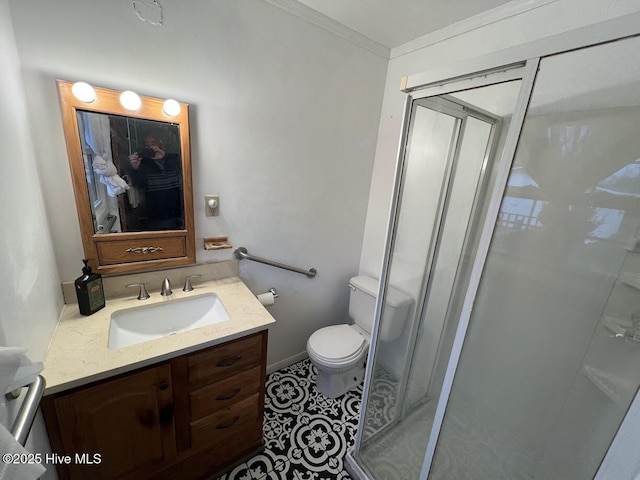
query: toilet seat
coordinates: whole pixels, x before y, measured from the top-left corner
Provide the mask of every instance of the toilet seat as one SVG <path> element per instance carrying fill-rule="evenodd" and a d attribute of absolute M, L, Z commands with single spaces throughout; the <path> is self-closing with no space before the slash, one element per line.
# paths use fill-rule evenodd
<path fill-rule="evenodd" d="M 307 349 L 312 359 L 327 366 L 338 368 L 344 367 L 357 362 L 362 356 L 367 347 L 368 342 L 365 337 L 349 325 L 345 324 L 341 324 L 322 328 L 313 333 L 309 339 L 307 345 Z"/>

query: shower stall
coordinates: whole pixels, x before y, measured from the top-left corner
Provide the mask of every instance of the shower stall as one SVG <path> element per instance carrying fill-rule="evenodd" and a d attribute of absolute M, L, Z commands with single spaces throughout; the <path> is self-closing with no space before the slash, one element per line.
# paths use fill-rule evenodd
<path fill-rule="evenodd" d="M 485 64 L 469 75 L 454 71 L 446 81 L 427 74 L 407 78 L 407 98 L 392 211 L 366 379 L 358 434 L 346 466 L 355 479 L 585 480 L 596 476 L 640 385 L 640 45 L 636 26 L 616 34 L 564 35 L 556 41 L 557 51 L 529 49 L 524 61 L 514 54 L 500 66 Z M 390 344 L 376 339 L 390 286 L 415 299 L 401 337 Z"/>

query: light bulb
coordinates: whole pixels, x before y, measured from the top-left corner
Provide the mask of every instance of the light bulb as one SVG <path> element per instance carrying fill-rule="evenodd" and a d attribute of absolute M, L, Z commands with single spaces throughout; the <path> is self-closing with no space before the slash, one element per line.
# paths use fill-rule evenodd
<path fill-rule="evenodd" d="M 96 93 L 93 87 L 89 84 L 85 82 L 77 82 L 72 85 L 72 92 L 75 97 L 82 102 L 89 103 L 93 102 L 96 98 Z"/>
<path fill-rule="evenodd" d="M 139 109 L 141 105 L 141 100 L 139 96 L 135 92 L 131 91 L 123 91 L 120 96 L 120 101 L 123 107 L 130 111 L 134 111 Z"/>
<path fill-rule="evenodd" d="M 163 105 L 163 111 L 166 115 L 171 116 L 175 116 L 179 114 L 181 110 L 181 106 L 180 105 L 176 100 L 172 99 L 166 99 Z"/>

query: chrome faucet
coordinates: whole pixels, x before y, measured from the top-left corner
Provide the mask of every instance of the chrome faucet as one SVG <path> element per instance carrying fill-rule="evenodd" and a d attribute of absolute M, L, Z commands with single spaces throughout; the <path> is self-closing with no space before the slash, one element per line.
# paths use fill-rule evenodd
<path fill-rule="evenodd" d="M 171 284 L 168 278 L 165 278 L 162 284 L 161 291 L 161 295 L 163 296 L 167 296 L 172 295 L 172 291 Z"/>
<path fill-rule="evenodd" d="M 191 282 L 191 278 L 195 278 L 200 277 L 202 276 L 198 274 L 196 275 L 192 275 L 186 276 L 184 285 L 183 290 L 183 291 L 188 292 L 193 290 L 194 289 Z"/>
<path fill-rule="evenodd" d="M 150 296 L 145 287 L 145 283 L 132 283 L 134 284 L 130 284 L 126 285 L 127 288 L 134 287 L 140 287 L 139 294 L 137 298 L 139 300 L 145 300 L 149 298 L 150 298 Z"/>

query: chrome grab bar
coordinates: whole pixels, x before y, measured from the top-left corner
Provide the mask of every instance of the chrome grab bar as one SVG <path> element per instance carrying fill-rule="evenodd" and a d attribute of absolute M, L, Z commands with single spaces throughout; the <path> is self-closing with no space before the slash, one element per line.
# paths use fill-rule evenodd
<path fill-rule="evenodd" d="M 308 269 L 308 271 L 269 260 L 259 257 L 248 254 L 247 249 L 243 247 L 238 247 L 234 252 L 234 256 L 239 260 L 246 259 L 269 265 L 298 273 L 305 275 L 310 278 L 313 278 L 317 272 L 315 268 Z"/>
<path fill-rule="evenodd" d="M 34 382 L 28 385 L 28 389 L 26 395 L 11 429 L 11 433 L 22 446 L 24 446 L 31 429 L 32 425 L 43 395 L 46 383 L 44 377 L 38 375 Z"/>

